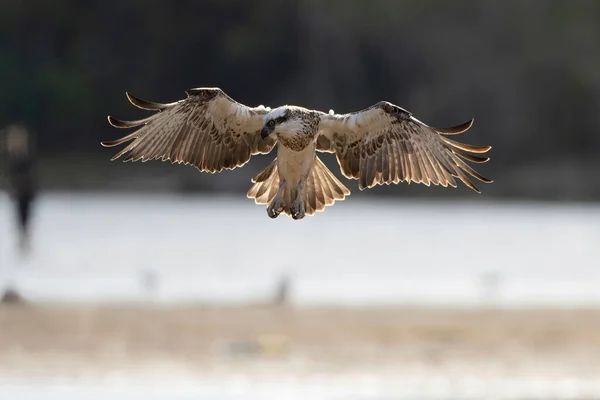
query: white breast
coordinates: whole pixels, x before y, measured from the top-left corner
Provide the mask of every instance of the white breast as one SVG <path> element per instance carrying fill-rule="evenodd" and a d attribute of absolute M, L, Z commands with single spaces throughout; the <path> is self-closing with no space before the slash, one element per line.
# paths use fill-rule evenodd
<path fill-rule="evenodd" d="M 285 147 L 281 145 L 278 146 L 278 168 L 280 180 L 286 180 L 286 186 L 291 188 L 297 186 L 301 179 L 306 179 L 306 178 L 314 160 L 315 152 L 315 145 L 311 144 L 304 149 L 297 152 Z"/>

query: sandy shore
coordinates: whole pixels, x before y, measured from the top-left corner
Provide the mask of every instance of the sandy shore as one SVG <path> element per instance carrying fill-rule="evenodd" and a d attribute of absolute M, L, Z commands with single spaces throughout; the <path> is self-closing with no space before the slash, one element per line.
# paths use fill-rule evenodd
<path fill-rule="evenodd" d="M 469 369 L 490 374 L 521 374 L 534 373 L 551 376 L 600 376 L 600 310 L 446 310 L 398 308 L 392 309 L 307 309 L 264 307 L 219 308 L 194 306 L 173 308 L 126 305 L 107 307 L 17 305 L 0 307 L 0 368 L 13 374 L 76 374 L 84 369 L 89 373 L 101 373 L 129 366 L 157 366 L 191 372 L 213 371 L 217 368 L 245 370 L 266 364 L 293 371 L 373 369 L 416 369 L 447 372 Z"/>

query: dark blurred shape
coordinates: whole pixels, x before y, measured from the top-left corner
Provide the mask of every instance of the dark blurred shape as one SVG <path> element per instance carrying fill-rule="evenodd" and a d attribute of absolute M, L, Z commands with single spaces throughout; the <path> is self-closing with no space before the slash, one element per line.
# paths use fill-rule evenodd
<path fill-rule="evenodd" d="M 290 283 L 290 279 L 287 275 L 283 275 L 277 285 L 273 303 L 277 306 L 283 306 L 287 305 L 289 300 Z"/>
<path fill-rule="evenodd" d="M 156 271 L 152 269 L 148 268 L 147 269 L 143 269 L 140 273 L 141 286 L 144 291 L 150 298 L 154 298 L 158 294 L 159 288 L 159 277 Z"/>
<path fill-rule="evenodd" d="M 23 304 L 24 300 L 17 290 L 13 288 L 9 287 L 4 292 L 1 298 L 0 299 L 0 304 L 7 305 L 16 305 Z"/>
<path fill-rule="evenodd" d="M 265 334 L 256 338 L 241 340 L 226 341 L 222 343 L 217 343 L 217 350 L 224 354 L 234 357 L 279 357 L 287 355 L 290 352 L 291 342 L 290 338 L 284 335 L 270 334 Z"/>
<path fill-rule="evenodd" d="M 22 252 L 28 252 L 30 241 L 30 227 L 31 207 L 35 197 L 36 193 L 34 158 L 31 146 L 30 134 L 26 127 L 20 124 L 14 124 L 9 126 L 5 129 L 6 143 L 6 164 L 10 194 L 15 206 L 15 213 L 17 221 L 17 227 L 19 238 L 19 247 Z"/>

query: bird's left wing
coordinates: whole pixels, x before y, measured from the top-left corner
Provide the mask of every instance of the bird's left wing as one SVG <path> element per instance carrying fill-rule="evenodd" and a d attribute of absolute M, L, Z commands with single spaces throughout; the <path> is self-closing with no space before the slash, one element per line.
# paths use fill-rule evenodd
<path fill-rule="evenodd" d="M 467 174 L 487 183 L 493 182 L 482 176 L 462 160 L 480 163 L 486 162 L 489 158 L 477 156 L 469 153 L 486 153 L 492 146 L 473 146 L 453 141 L 445 136 L 459 134 L 471 127 L 473 120 L 452 128 L 433 128 L 414 118 L 411 113 L 388 102 L 380 102 L 364 110 L 342 115 L 332 114 L 322 115 L 317 145 L 318 151 L 335 153 L 343 174 L 348 178 L 359 180 L 359 190 L 370 188 L 378 184 L 398 183 L 402 181 L 456 187 L 455 177 L 460 179 L 467 186 L 477 192 L 478 188 L 471 182 Z"/>
<path fill-rule="evenodd" d="M 127 154 L 125 161 L 169 160 L 173 163 L 191 164 L 203 171 L 214 173 L 244 165 L 254 154 L 271 152 L 276 140 L 272 138 L 261 139 L 260 134 L 264 117 L 270 109 L 261 106 L 252 108 L 236 102 L 218 88 L 199 88 L 186 91 L 187 98 L 172 103 L 162 104 L 141 100 L 127 93 L 127 97 L 132 104 L 142 109 L 156 111 L 152 116 L 136 121 L 121 121 L 109 116 L 109 123 L 118 128 L 139 128 L 132 133 L 117 140 L 101 142 L 104 147 L 111 147 L 133 141 L 111 159 L 113 160 Z"/>

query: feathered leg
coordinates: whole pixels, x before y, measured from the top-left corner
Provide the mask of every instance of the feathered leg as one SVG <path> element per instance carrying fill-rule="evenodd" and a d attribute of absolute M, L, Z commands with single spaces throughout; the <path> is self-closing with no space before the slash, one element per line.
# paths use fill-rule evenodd
<path fill-rule="evenodd" d="M 297 220 L 301 219 L 305 217 L 305 207 L 304 202 L 302 198 L 304 183 L 306 181 L 306 177 L 303 177 L 298 184 L 297 189 L 297 195 L 295 200 L 291 203 L 290 209 L 291 215 L 293 219 Z"/>
<path fill-rule="evenodd" d="M 281 180 L 279 184 L 278 190 L 276 195 L 267 208 L 267 213 L 270 218 L 277 218 L 284 208 L 283 206 L 283 202 L 281 198 L 283 190 L 285 186 L 286 180 Z"/>

